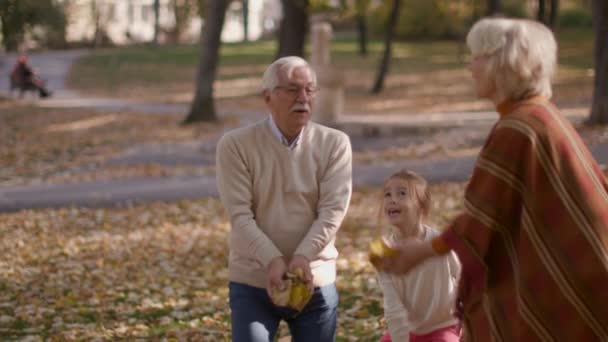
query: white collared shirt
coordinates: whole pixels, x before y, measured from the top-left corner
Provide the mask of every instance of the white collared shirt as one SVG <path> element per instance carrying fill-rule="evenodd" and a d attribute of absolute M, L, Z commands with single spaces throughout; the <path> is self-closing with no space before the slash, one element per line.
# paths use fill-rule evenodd
<path fill-rule="evenodd" d="M 269 115 L 269 119 L 270 127 L 273 133 L 280 143 L 286 146 L 289 150 L 293 150 L 298 144 L 301 138 L 304 128 L 302 129 L 298 135 L 293 141 L 290 145 L 288 140 L 280 130 L 276 124 L 272 116 L 273 115 Z"/>

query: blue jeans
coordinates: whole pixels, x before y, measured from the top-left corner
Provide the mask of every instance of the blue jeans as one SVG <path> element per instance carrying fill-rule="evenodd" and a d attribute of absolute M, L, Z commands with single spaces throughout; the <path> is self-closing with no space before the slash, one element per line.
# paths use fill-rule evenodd
<path fill-rule="evenodd" d="M 312 298 L 300 313 L 292 309 L 275 306 L 271 301 L 265 289 L 254 287 L 239 283 L 229 282 L 229 292 L 232 326 L 232 342 L 270 342 L 274 340 L 280 321 L 283 320 L 287 322 L 293 342 L 327 342 L 334 341 L 336 336 L 337 316 L 337 309 L 339 297 L 335 284 L 315 288 Z"/>

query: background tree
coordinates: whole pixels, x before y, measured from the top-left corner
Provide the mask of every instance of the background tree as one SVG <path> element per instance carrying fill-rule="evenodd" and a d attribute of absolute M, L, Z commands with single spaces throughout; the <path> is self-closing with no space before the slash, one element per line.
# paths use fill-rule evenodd
<path fill-rule="evenodd" d="M 159 34 L 159 30 L 160 4 L 160 0 L 154 0 L 153 6 L 154 16 L 154 23 L 153 42 L 153 46 L 157 46 L 159 42 L 158 39 Z"/>
<path fill-rule="evenodd" d="M 367 56 L 368 51 L 367 47 L 368 39 L 367 16 L 367 12 L 370 7 L 370 0 L 356 0 L 355 6 L 356 14 L 357 33 L 358 38 L 359 50 L 359 54 L 362 56 Z"/>
<path fill-rule="evenodd" d="M 608 1 L 604 0 L 592 0 L 592 6 L 593 24 L 595 32 L 595 50 L 594 54 L 595 68 L 594 93 L 592 103 L 591 114 L 588 122 L 592 124 L 608 124 Z"/>
<path fill-rule="evenodd" d="M 541 22 L 545 22 L 546 18 L 545 19 L 546 13 L 546 1 L 544 0 L 538 0 L 537 9 L 537 20 Z"/>
<path fill-rule="evenodd" d="M 108 4 L 103 3 L 99 0 L 92 0 L 90 4 L 91 8 L 91 14 L 94 26 L 93 47 L 98 47 L 112 43 L 107 33 L 107 27 L 109 23 L 110 19 L 111 13 L 109 13 L 109 8 Z"/>
<path fill-rule="evenodd" d="M 309 6 L 309 0 L 282 0 L 282 7 L 283 17 L 281 21 L 279 29 L 277 58 L 294 55 L 304 57 L 304 47 L 306 36 L 308 32 L 309 16 L 308 12 Z"/>
<path fill-rule="evenodd" d="M 243 41 L 247 42 L 248 41 L 249 29 L 249 0 L 242 0 L 242 6 L 243 26 Z"/>
<path fill-rule="evenodd" d="M 66 17 L 65 12 L 65 6 L 69 5 L 69 1 L 61 3 L 55 0 L 0 0 L 0 22 L 3 45 L 7 51 L 15 51 L 23 41 L 28 33 L 33 39 L 46 46 L 55 46 L 60 47 L 65 44 Z"/>
<path fill-rule="evenodd" d="M 216 78 L 219 52 L 221 41 L 221 34 L 223 27 L 227 8 L 230 0 L 207 0 L 205 8 L 203 12 L 206 13 L 205 19 L 201 31 L 201 50 L 196 81 L 196 89 L 194 99 L 191 105 L 190 111 L 183 123 L 189 123 L 201 121 L 216 121 L 217 119 L 213 94 L 213 85 Z"/>
<path fill-rule="evenodd" d="M 171 41 L 176 43 L 180 41 L 180 38 L 184 30 L 195 13 L 195 10 L 198 6 L 198 0 L 171 0 L 171 7 L 173 11 L 175 25 L 171 29 L 170 33 L 170 37 Z"/>
<path fill-rule="evenodd" d="M 487 9 L 486 14 L 489 16 L 496 15 L 500 13 L 501 13 L 502 8 L 501 7 L 501 1 L 499 0 L 488 0 L 487 3 Z"/>
<path fill-rule="evenodd" d="M 553 30 L 557 27 L 559 14 L 559 0 L 550 0 L 549 4 L 550 4 L 549 10 L 547 13 L 547 5 L 546 7 L 547 2 L 544 0 L 539 0 L 538 3 L 537 16 L 537 20 L 543 23 L 549 27 Z"/>
<path fill-rule="evenodd" d="M 375 94 L 380 93 L 384 86 L 384 81 L 389 68 L 392 51 L 392 45 L 394 38 L 395 28 L 399 14 L 400 10 L 401 0 L 393 0 L 392 7 L 388 21 L 386 27 L 385 44 L 383 56 L 380 62 L 375 82 L 371 92 Z"/>
<path fill-rule="evenodd" d="M 19 45 L 23 40 L 25 35 L 26 23 L 28 19 L 29 10 L 27 5 L 24 1 L 14 0 L 8 0 L 4 1 L 0 1 L 0 19 L 2 22 L 2 33 L 4 46 L 7 51 L 13 51 L 17 49 Z"/>

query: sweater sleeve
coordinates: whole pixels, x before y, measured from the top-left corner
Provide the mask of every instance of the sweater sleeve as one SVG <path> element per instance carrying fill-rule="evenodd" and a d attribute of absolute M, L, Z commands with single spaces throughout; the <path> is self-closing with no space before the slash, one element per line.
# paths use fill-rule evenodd
<path fill-rule="evenodd" d="M 491 246 L 507 232 L 506 227 L 513 230 L 510 234 L 519 234 L 518 230 L 523 211 L 523 199 L 521 190 L 531 185 L 523 183 L 533 175 L 532 179 L 536 178 L 535 171 L 540 170 L 534 151 L 538 143 L 536 134 L 529 137 L 521 131 L 507 125 L 515 120 L 506 118 L 499 121 L 489 136 L 477 159 L 473 173 L 465 191 L 464 212 L 457 216 L 441 235 L 444 242 L 456 253 L 461 264 L 461 279 L 459 289 L 459 298 L 465 306 L 477 300 L 486 289 L 488 281 L 488 259 L 493 255 Z M 514 125 L 525 125 L 518 120 Z M 492 270 L 498 274 L 501 270 Z"/>
<path fill-rule="evenodd" d="M 232 238 L 230 242 L 239 243 L 239 246 L 230 246 L 243 251 L 247 251 L 249 255 L 267 267 L 271 260 L 283 255 L 274 244 L 258 226 L 254 218 L 255 216 L 252 209 L 253 187 L 252 177 L 247 166 L 246 161 L 238 145 L 231 136 L 226 135 L 218 143 L 216 157 L 216 170 L 218 189 L 221 201 L 229 215 L 231 223 L 231 234 L 237 234 L 238 238 Z"/>
<path fill-rule="evenodd" d="M 391 278 L 389 275 L 381 273 L 378 277 L 380 286 L 383 292 L 384 312 L 386 322 L 388 326 L 392 341 L 401 341 L 408 342 L 410 330 L 408 326 L 408 318 L 407 311 L 403 305 L 397 291 Z"/>
<path fill-rule="evenodd" d="M 317 208 L 318 215 L 305 237 L 298 246 L 294 254 L 302 255 L 311 261 L 333 240 L 346 213 L 352 192 L 352 152 L 349 137 L 341 133 L 339 142 L 333 149 L 330 154 L 328 164 L 322 177 L 319 182 L 320 192 Z"/>

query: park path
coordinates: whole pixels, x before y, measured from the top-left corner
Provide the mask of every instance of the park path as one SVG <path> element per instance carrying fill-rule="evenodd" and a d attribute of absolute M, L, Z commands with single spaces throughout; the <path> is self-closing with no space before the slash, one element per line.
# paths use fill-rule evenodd
<path fill-rule="evenodd" d="M 96 97 L 84 95 L 73 89 L 69 89 L 66 82 L 71 65 L 79 58 L 88 54 L 90 50 L 68 50 L 64 51 L 50 51 L 36 52 L 28 54 L 28 59 L 30 64 L 42 78 L 46 80 L 48 88 L 53 91 L 53 97 L 46 99 L 38 99 L 32 94 L 27 94 L 22 101 L 44 108 L 78 108 L 155 113 L 171 113 L 184 112 L 188 108 L 184 105 L 157 104 L 143 103 L 115 98 Z M 0 67 L 0 93 L 9 96 L 9 74 L 17 59 L 16 53 L 6 54 L 4 61 Z"/>
<path fill-rule="evenodd" d="M 162 200 L 192 199 L 209 196 L 217 196 L 215 177 L 211 176 L 189 176 L 154 178 L 144 177 L 70 184 L 48 184 L 0 187 L 0 212 L 34 208 L 73 206 L 107 206 L 122 203 Z M 433 139 L 456 140 L 465 135 L 474 135 L 473 140 L 482 141 L 497 116 L 495 112 L 464 112 L 411 115 L 346 115 L 340 118 L 339 127 L 351 137 L 354 151 L 385 149 L 390 146 L 405 146 Z M 173 113 L 182 115 L 188 108 L 184 105 L 174 104 L 139 103 L 128 100 L 85 96 L 67 87 L 65 82 L 71 65 L 78 58 L 87 54 L 86 50 L 32 53 L 29 57 L 30 62 L 48 82 L 49 87 L 55 92 L 51 99 L 40 100 L 29 98 L 25 100 L 37 106 L 51 108 L 81 108 L 152 113 Z M 379 186 L 386 177 L 397 169 L 406 168 L 416 171 L 433 183 L 449 181 L 464 181 L 469 178 L 476 156 L 463 156 L 450 158 L 367 164 L 357 163 L 353 164 L 353 181 L 355 186 Z M 160 145 L 136 146 L 109 162 L 114 164 L 153 163 L 169 165 L 186 164 L 197 166 L 209 166 L 214 164 L 215 141 L 170 148 Z M 0 93 L 8 91 L 8 75 L 16 59 L 16 55 L 8 55 L 0 69 Z M 595 145 L 592 152 L 600 163 L 608 163 L 608 143 Z M 248 113 L 243 110 L 241 125 L 259 119 L 264 113 Z M 573 122 L 583 120 L 586 114 L 583 110 L 564 113 Z"/>

